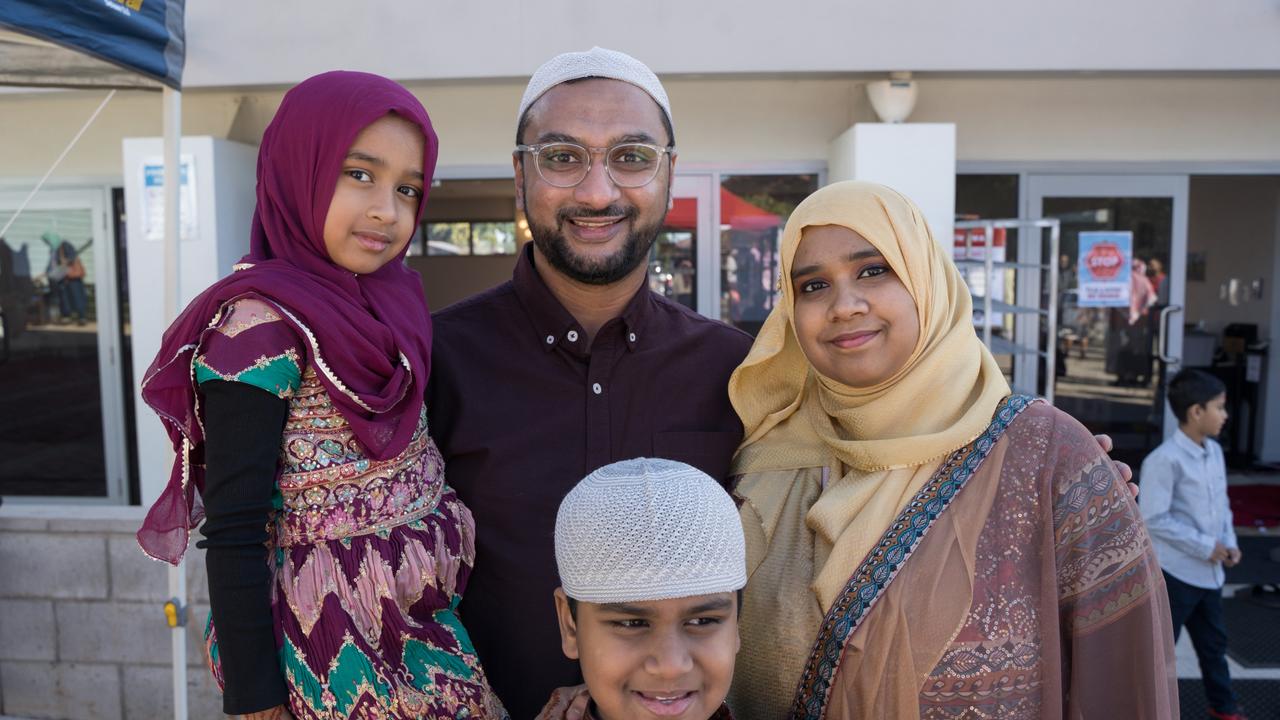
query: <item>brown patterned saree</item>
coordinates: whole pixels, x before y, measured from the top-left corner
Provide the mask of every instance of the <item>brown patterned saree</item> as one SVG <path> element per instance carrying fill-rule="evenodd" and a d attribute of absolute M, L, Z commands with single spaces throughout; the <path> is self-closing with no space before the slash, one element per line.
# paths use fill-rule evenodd
<path fill-rule="evenodd" d="M 824 549 L 804 523 L 806 510 L 822 492 L 821 470 L 768 472 L 743 475 L 737 487 L 747 536 L 750 573 L 742 615 L 743 640 L 730 704 L 738 718 L 1174 718 L 1179 713 L 1166 591 L 1147 534 L 1131 495 L 1091 435 L 1075 420 L 1046 404 L 1015 395 L 1002 403 L 986 433 L 944 460 L 859 566 L 833 604 L 824 608 L 811 588 L 813 568 L 825 563 Z"/>

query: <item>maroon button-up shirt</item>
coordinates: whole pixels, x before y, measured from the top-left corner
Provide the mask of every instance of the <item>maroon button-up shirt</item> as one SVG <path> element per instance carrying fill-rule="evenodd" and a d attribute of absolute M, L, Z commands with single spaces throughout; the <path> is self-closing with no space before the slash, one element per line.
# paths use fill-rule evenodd
<path fill-rule="evenodd" d="M 729 376 L 746 355 L 753 340 L 745 333 L 697 314 L 642 287 L 618 317 L 603 326 L 588 348 L 585 331 L 553 296 L 536 271 L 530 247 L 518 259 L 513 280 L 434 314 L 433 360 L 427 403 L 431 433 L 445 457 L 447 480 L 474 514 L 477 528 L 477 558 L 459 611 L 493 687 L 515 719 L 532 718 L 545 704 L 553 688 L 581 682 L 577 664 L 562 655 L 552 592 L 559 584 L 554 555 L 554 523 L 560 501 L 591 470 L 616 461 L 638 457 L 661 457 L 685 462 L 723 480 L 743 431 L 726 392 Z"/>

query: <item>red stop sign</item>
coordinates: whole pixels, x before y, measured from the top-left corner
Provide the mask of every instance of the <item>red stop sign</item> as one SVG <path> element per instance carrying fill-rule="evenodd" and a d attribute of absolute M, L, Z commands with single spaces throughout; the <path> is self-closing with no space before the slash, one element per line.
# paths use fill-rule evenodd
<path fill-rule="evenodd" d="M 1124 255 L 1117 245 L 1107 242 L 1101 242 L 1094 245 L 1085 256 L 1084 261 L 1091 274 L 1098 279 L 1106 280 L 1113 279 L 1119 275 L 1124 263 Z"/>

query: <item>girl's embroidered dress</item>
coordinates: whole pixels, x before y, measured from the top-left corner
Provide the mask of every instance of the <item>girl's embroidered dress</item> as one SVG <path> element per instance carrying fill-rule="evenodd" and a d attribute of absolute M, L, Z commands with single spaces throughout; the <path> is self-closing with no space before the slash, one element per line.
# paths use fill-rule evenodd
<path fill-rule="evenodd" d="M 371 460 L 310 366 L 300 337 L 285 320 L 280 309 L 258 299 L 242 299 L 227 306 L 202 337 L 191 366 L 196 383 L 225 380 L 251 384 L 288 401 L 288 414 L 281 441 L 275 512 L 271 521 L 269 563 L 273 569 L 272 602 L 280 664 L 288 685 L 290 710 L 298 720 L 341 718 L 494 718 L 504 714 L 488 686 L 470 641 L 455 612 L 474 560 L 474 527 L 470 513 L 445 482 L 443 462 L 427 431 L 425 410 L 406 449 L 388 460 Z M 215 676 L 219 676 L 216 632 L 211 619 L 207 633 Z"/>

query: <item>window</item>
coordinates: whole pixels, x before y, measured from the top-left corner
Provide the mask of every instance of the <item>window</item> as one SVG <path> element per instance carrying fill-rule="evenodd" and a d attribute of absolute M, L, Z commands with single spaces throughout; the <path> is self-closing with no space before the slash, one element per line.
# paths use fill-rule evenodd
<path fill-rule="evenodd" d="M 486 180 L 444 180 L 435 182 L 429 194 L 421 228 L 411 242 L 408 255 L 435 257 L 514 255 L 520 244 L 516 207 L 514 185 L 510 179 Z"/>
<path fill-rule="evenodd" d="M 415 235 L 415 242 L 410 250 L 409 255 L 446 256 L 487 255 L 508 255 L 516 253 L 516 223 L 512 222 L 450 222 L 424 223 L 425 232 Z M 426 237 L 424 254 L 421 242 L 422 237 Z"/>
<path fill-rule="evenodd" d="M 721 175 L 720 191 L 721 318 L 747 332 L 756 335 L 774 304 L 780 264 L 778 244 L 784 226 L 791 213 L 804 198 L 819 188 L 817 173 L 780 175 Z"/>
<path fill-rule="evenodd" d="M 112 299 L 99 294 L 99 263 L 105 237 L 98 208 L 69 206 L 64 208 L 30 208 L 23 212 L 0 243 L 0 495 L 105 497 L 111 494 L 104 442 L 104 424 L 100 354 L 99 305 Z M 0 210 L 0 226 L 13 215 L 8 206 Z"/>

